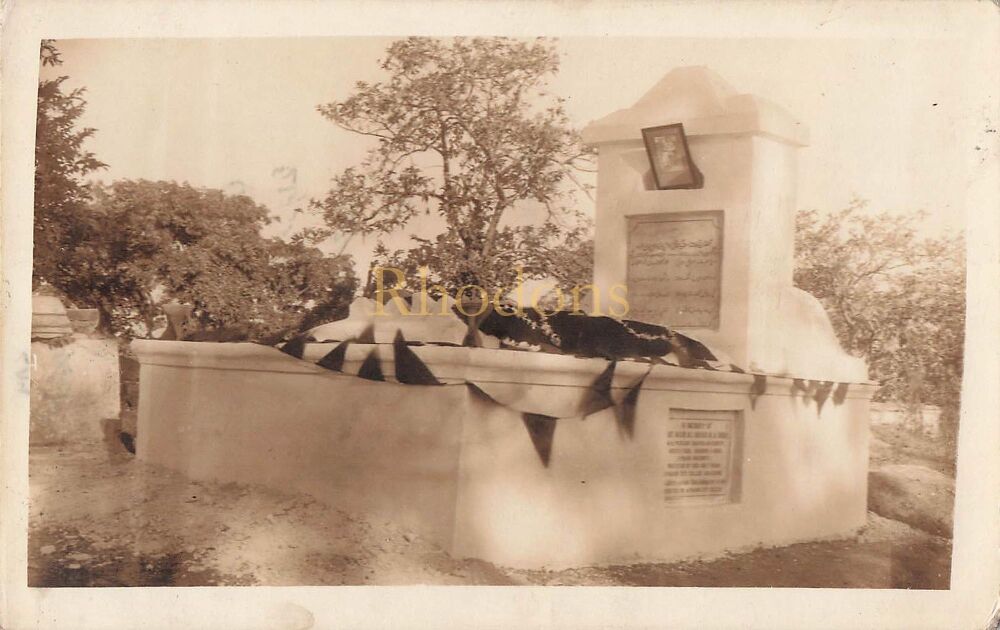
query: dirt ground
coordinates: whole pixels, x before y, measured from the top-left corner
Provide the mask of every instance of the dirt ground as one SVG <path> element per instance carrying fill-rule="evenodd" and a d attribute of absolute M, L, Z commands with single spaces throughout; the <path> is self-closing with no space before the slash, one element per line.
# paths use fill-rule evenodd
<path fill-rule="evenodd" d="M 413 532 L 338 510 L 301 494 L 287 494 L 257 486 L 192 482 L 178 474 L 134 459 L 118 445 L 98 443 L 69 446 L 33 446 L 30 455 L 31 492 L 28 581 L 30 586 L 275 585 L 408 584 L 739 586 L 948 589 L 952 541 L 948 538 L 869 511 L 868 525 L 851 538 L 748 550 L 712 559 L 676 563 L 574 568 L 561 571 L 528 571 L 511 569 L 476 560 L 454 558 Z M 918 448 L 919 462 L 895 445 L 907 436 L 875 434 L 872 440 L 873 473 L 893 465 L 923 466 L 934 451 Z M 933 507 L 950 511 L 945 492 Z M 910 486 L 893 489 L 905 494 Z"/>
<path fill-rule="evenodd" d="M 917 465 L 936 471 L 953 479 L 955 475 L 956 454 L 954 441 L 942 438 L 936 438 L 920 433 L 914 432 L 900 426 L 872 425 L 871 430 L 870 453 L 871 468 L 875 469 L 894 464 Z"/>

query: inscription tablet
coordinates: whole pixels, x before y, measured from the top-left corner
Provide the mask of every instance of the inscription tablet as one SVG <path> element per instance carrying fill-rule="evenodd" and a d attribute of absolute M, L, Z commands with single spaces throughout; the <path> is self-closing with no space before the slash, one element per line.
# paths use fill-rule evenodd
<path fill-rule="evenodd" d="M 728 503 L 737 499 L 739 494 L 739 473 L 740 459 L 737 455 L 741 438 L 741 425 L 738 411 L 708 411 L 672 409 L 667 424 L 663 498 L 667 504 Z"/>
<path fill-rule="evenodd" d="M 628 217 L 627 276 L 629 311 L 627 318 L 672 327 L 707 328 L 717 329 L 719 325 L 721 279 L 721 264 L 723 248 L 723 215 L 721 211 L 669 213 Z"/>

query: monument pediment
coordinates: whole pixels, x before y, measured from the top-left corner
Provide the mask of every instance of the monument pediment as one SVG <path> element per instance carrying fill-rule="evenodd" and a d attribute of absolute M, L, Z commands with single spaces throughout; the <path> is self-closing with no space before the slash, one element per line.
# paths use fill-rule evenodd
<path fill-rule="evenodd" d="M 687 136 L 727 134 L 758 133 L 797 146 L 806 146 L 808 142 L 808 129 L 781 107 L 766 99 L 750 94 L 740 94 L 715 72 L 704 66 L 674 68 L 629 108 L 618 110 L 587 125 L 582 132 L 584 142 L 590 145 L 643 139 L 640 129 L 678 122 L 683 122 Z"/>

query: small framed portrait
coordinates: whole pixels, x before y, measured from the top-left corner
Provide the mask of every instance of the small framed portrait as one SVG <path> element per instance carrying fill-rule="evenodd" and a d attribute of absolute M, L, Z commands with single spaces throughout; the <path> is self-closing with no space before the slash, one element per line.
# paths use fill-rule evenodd
<path fill-rule="evenodd" d="M 704 181 L 703 176 L 692 161 L 682 123 L 641 129 L 657 188 L 661 190 L 701 188 Z"/>

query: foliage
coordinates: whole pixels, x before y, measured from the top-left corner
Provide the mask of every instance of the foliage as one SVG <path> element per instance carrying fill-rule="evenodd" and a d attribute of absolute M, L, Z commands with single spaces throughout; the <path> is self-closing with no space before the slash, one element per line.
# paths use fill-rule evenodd
<path fill-rule="evenodd" d="M 526 277 L 553 276 L 573 282 L 590 278 L 586 255 L 589 226 L 572 206 L 577 172 L 589 168 L 592 157 L 569 126 L 561 101 L 545 92 L 545 81 L 558 70 L 558 55 L 548 40 L 525 42 L 502 38 L 457 38 L 448 42 L 424 38 L 410 38 L 392 43 L 381 66 L 389 78 L 373 84 L 359 82 L 348 99 L 319 106 L 320 113 L 341 127 L 375 141 L 363 163 L 336 176 L 326 197 L 312 202 L 310 209 L 323 217 L 327 228 L 309 235 L 318 239 L 338 231 L 385 234 L 406 226 L 418 213 L 437 214 L 443 219 L 444 231 L 434 239 L 414 238 L 417 246 L 407 251 L 378 250 L 380 259 L 408 269 L 429 265 L 433 279 L 452 291 L 465 284 L 477 284 L 491 290 L 512 284 L 515 264 L 523 266 Z M 513 210 L 526 221 L 509 222 Z"/>
<path fill-rule="evenodd" d="M 78 88 L 66 93 L 62 86 L 68 77 L 61 76 L 54 79 L 44 79 L 38 84 L 35 159 L 34 245 L 33 287 L 67 273 L 72 265 L 68 253 L 81 239 L 80 220 L 88 201 L 88 193 L 83 177 L 106 166 L 82 146 L 95 130 L 91 128 L 77 129 L 78 119 L 85 111 L 84 88 Z M 52 40 L 43 40 L 40 51 L 41 66 L 57 66 L 63 63 Z"/>
<path fill-rule="evenodd" d="M 899 401 L 914 411 L 919 404 L 937 404 L 953 417 L 959 405 L 963 358 L 965 305 L 965 266 L 963 241 L 958 236 L 920 237 L 917 228 L 921 215 L 874 214 L 866 211 L 864 201 L 855 201 L 846 209 L 824 216 L 812 210 L 798 213 L 795 284 L 818 298 L 824 305 L 846 351 L 867 359 L 872 378 L 880 383 L 876 399 Z"/>
<path fill-rule="evenodd" d="M 390 251 L 380 243 L 376 246 L 373 264 L 402 270 L 408 282 L 407 288 L 415 291 L 420 289 L 420 267 L 427 267 L 428 292 L 437 298 L 441 291 L 433 287 L 440 287 L 454 296 L 464 284 L 475 284 L 488 290 L 503 289 L 505 293 L 516 286 L 519 280 L 534 278 L 547 278 L 565 290 L 591 283 L 593 271 L 593 242 L 584 226 L 562 231 L 547 224 L 540 226 L 519 226 L 499 231 L 491 278 L 494 286 L 478 284 L 474 273 L 453 274 L 464 254 L 460 244 L 448 240 L 452 232 L 445 232 L 433 240 L 411 237 L 419 245 L 413 249 Z"/>
<path fill-rule="evenodd" d="M 260 229 L 269 222 L 267 210 L 246 197 L 166 182 L 120 181 L 108 186 L 87 186 L 83 177 L 105 166 L 82 146 L 95 130 L 76 126 L 86 106 L 83 87 L 64 93 L 65 76 L 39 82 L 37 113 L 33 285 L 50 284 L 79 306 L 91 306 L 100 309 L 102 329 L 122 336 L 149 335 L 158 323 L 160 304 L 173 298 L 195 305 L 195 315 L 204 327 L 241 327 L 245 334 L 259 338 L 284 329 L 304 326 L 342 315 L 356 285 L 348 258 L 327 256 L 301 242 L 290 243 L 261 237 Z M 62 62 L 54 42 L 45 39 L 40 54 L 42 66 L 58 66 Z"/>
<path fill-rule="evenodd" d="M 106 328 L 123 335 L 149 334 L 156 325 L 161 303 L 174 299 L 192 304 L 202 327 L 243 327 L 252 337 L 261 337 L 324 315 L 335 316 L 347 306 L 354 289 L 353 273 L 347 257 L 326 257 L 316 248 L 261 237 L 260 229 L 269 222 L 267 209 L 244 196 L 229 196 L 218 190 L 200 189 L 178 183 L 122 180 L 108 186 L 93 186 L 93 202 L 77 227 L 82 237 L 71 253 L 70 268 L 52 280 L 72 300 L 100 308 Z"/>

